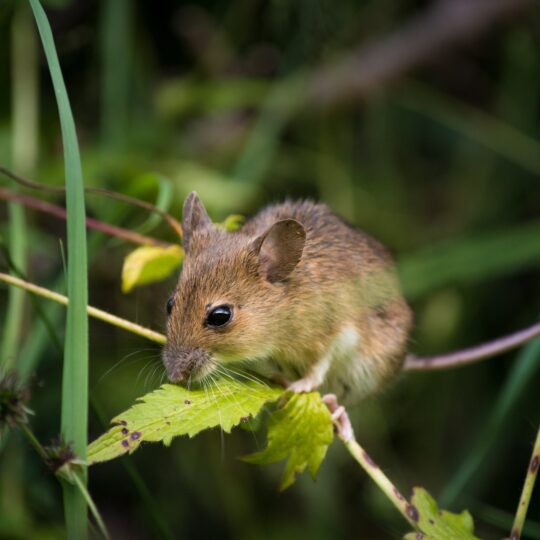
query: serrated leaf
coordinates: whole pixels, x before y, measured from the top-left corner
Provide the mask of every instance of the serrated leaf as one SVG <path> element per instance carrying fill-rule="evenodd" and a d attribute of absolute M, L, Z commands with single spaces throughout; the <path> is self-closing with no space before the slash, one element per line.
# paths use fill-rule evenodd
<path fill-rule="evenodd" d="M 297 474 L 301 473 L 307 468 L 314 479 L 326 453 L 327 449 L 333 438 L 333 427 L 330 413 L 326 405 L 321 401 L 320 394 L 316 392 L 310 393 L 292 394 L 284 405 L 272 414 L 269 420 L 268 426 L 267 447 L 261 451 L 244 457 L 243 460 L 251 463 L 264 464 L 287 460 L 282 481 L 280 485 L 282 491 L 294 483 Z"/>
<path fill-rule="evenodd" d="M 219 384 L 205 388 L 188 390 L 180 386 L 167 384 L 141 398 L 135 405 L 112 420 L 114 426 L 107 432 L 89 445 L 87 455 L 89 463 L 103 462 L 136 450 L 143 441 L 160 442 L 168 446 L 174 437 L 184 435 L 191 437 L 206 429 L 219 426 L 227 433 L 235 426 L 257 414 L 265 403 L 276 400 L 283 393 L 282 389 L 250 381 L 220 380 Z"/>
<path fill-rule="evenodd" d="M 177 245 L 173 245 L 168 247 L 150 246 L 143 246 L 138 248 L 133 251 L 125 258 L 122 271 L 122 290 L 125 294 L 137 286 L 162 280 L 169 276 L 182 262 L 184 255 L 183 249 Z"/>
<path fill-rule="evenodd" d="M 455 514 L 444 510 L 439 510 L 437 503 L 429 493 L 423 488 L 415 487 L 413 491 L 411 502 L 418 512 L 418 526 L 421 531 L 408 533 L 404 538 L 406 540 L 454 540 L 458 538 L 461 540 L 480 540 L 474 534 L 474 525 L 473 520 L 469 512 L 465 510 L 459 514 Z"/>

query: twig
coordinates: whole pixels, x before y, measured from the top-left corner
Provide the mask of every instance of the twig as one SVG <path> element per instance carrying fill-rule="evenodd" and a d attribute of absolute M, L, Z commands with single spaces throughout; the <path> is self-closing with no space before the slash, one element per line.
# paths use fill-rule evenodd
<path fill-rule="evenodd" d="M 480 345 L 447 354 L 427 357 L 417 357 L 411 354 L 406 357 L 404 368 L 406 370 L 422 370 L 422 371 L 454 368 L 473 363 L 498 355 L 515 348 L 533 339 L 540 336 L 540 322 L 527 328 L 514 333 Z"/>
<path fill-rule="evenodd" d="M 369 45 L 361 46 L 336 63 L 318 70 L 311 79 L 307 101 L 317 105 L 328 106 L 351 98 L 361 99 L 388 85 L 393 80 L 427 62 L 446 49 L 475 37 L 500 21 L 506 20 L 515 13 L 538 4 L 535 0 L 439 0 L 432 3 L 430 8 L 414 18 L 402 28 L 384 38 Z"/>
<path fill-rule="evenodd" d="M 414 529 L 418 531 L 418 524 L 419 516 L 417 508 L 414 505 L 410 504 L 373 460 L 354 438 L 344 438 L 340 437 L 349 452 L 376 484 Z"/>
<path fill-rule="evenodd" d="M 166 338 L 164 335 L 142 326 L 116 316 L 100 309 L 91 306 L 87 306 L 88 315 L 107 323 L 118 327 L 162 345 L 166 343 Z M 66 306 L 68 305 L 68 297 L 23 280 L 11 275 L 0 272 L 0 280 L 11 285 L 21 288 L 32 293 L 56 302 Z"/>
<path fill-rule="evenodd" d="M 535 482 L 540 464 L 540 429 L 539 427 L 530 463 L 527 472 L 520 499 L 511 532 L 509 540 L 519 540 L 525 521 L 527 512 L 534 487 Z"/>
<path fill-rule="evenodd" d="M 129 230 L 105 223 L 92 218 L 86 218 L 86 224 L 88 228 L 96 230 L 108 235 L 123 239 L 130 242 L 143 245 L 150 245 L 167 247 L 171 245 L 170 243 L 148 236 L 137 233 Z M 19 203 L 25 206 L 54 216 L 65 220 L 67 214 L 64 208 L 30 196 L 16 193 L 0 187 L 0 198 L 6 200 Z"/>
<path fill-rule="evenodd" d="M 104 538 L 109 539 L 110 537 L 104 522 L 97 508 L 88 491 L 75 470 L 69 477 L 80 491 L 83 497 L 85 498 L 88 505 Z M 18 422 L 17 427 L 21 430 L 44 463 L 48 463 L 49 457 L 46 449 L 45 449 L 25 422 Z"/>
<path fill-rule="evenodd" d="M 419 513 L 416 507 L 410 503 L 405 498 L 369 455 L 360 445 L 355 438 L 351 423 L 346 409 L 338 404 L 335 394 L 328 394 L 323 396 L 322 400 L 328 407 L 331 413 L 336 433 L 354 459 L 355 459 L 414 529 L 418 530 Z"/>
<path fill-rule="evenodd" d="M 181 239 L 183 236 L 181 224 L 171 215 L 152 204 L 130 196 L 125 195 L 103 188 L 93 188 L 87 187 L 83 190 L 88 193 L 103 195 L 144 209 L 151 212 L 156 213 L 162 217 L 170 226 Z M 61 186 L 51 186 L 36 182 L 12 171 L 5 167 L 0 165 L 0 173 L 10 178 L 19 184 L 28 188 L 56 193 L 65 193 L 65 188 Z"/>

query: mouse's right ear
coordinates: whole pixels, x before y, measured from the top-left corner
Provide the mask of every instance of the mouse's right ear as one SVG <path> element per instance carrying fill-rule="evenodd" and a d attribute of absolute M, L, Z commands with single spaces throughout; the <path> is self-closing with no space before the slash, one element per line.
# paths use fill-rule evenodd
<path fill-rule="evenodd" d="M 301 258 L 305 244 L 306 234 L 305 230 L 302 224 L 293 219 L 284 219 L 276 222 L 267 229 L 262 235 L 255 239 L 252 245 L 254 250 L 258 254 L 259 262 L 259 270 L 266 279 L 272 283 L 283 281 L 288 278 L 296 267 Z"/>
<path fill-rule="evenodd" d="M 194 232 L 199 229 L 208 228 L 212 226 L 212 222 L 208 215 L 204 206 L 196 192 L 191 192 L 184 201 L 182 218 L 183 240 L 183 246 L 186 253 L 189 251 L 189 247 L 190 241 Z"/>

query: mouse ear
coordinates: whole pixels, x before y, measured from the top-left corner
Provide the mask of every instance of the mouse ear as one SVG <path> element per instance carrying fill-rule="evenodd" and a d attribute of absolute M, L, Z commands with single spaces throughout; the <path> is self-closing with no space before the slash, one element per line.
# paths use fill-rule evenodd
<path fill-rule="evenodd" d="M 272 283 L 281 281 L 287 278 L 295 268 L 300 260 L 304 248 L 306 235 L 303 225 L 294 219 L 285 219 L 275 223 L 264 233 L 254 241 L 253 246 L 259 257 L 259 268 L 265 278 Z"/>
<path fill-rule="evenodd" d="M 196 192 L 191 192 L 184 201 L 182 218 L 183 238 L 183 246 L 186 253 L 189 249 L 189 244 L 194 231 L 198 229 L 212 227 L 212 222 L 208 215 L 204 206 Z"/>

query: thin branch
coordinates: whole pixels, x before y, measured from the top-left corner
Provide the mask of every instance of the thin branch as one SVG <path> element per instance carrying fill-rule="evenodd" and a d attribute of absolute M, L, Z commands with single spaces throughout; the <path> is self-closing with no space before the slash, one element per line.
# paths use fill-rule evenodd
<path fill-rule="evenodd" d="M 88 315 L 107 323 L 123 329 L 162 345 L 166 343 L 166 338 L 164 335 L 137 324 L 121 318 L 107 312 L 91 306 L 87 306 Z M 68 297 L 23 280 L 11 275 L 0 272 L 0 280 L 13 286 L 21 288 L 27 291 L 66 306 L 68 305 Z"/>
<path fill-rule="evenodd" d="M 540 336 L 540 322 L 539 322 L 527 328 L 514 333 L 483 344 L 462 350 L 446 354 L 427 357 L 417 357 L 411 354 L 407 355 L 405 362 L 404 369 L 409 371 L 414 370 L 436 370 L 453 368 L 477 362 L 481 360 L 493 357 L 515 348 L 535 338 Z"/>
<path fill-rule="evenodd" d="M 525 480 L 515 517 L 509 540 L 519 540 L 525 521 L 527 512 L 534 487 L 535 482 L 540 464 L 540 428 L 539 428 Z"/>
<path fill-rule="evenodd" d="M 99 231 L 105 234 L 119 238 L 137 244 L 167 247 L 171 245 L 170 243 L 148 236 L 137 233 L 129 230 L 105 223 L 92 218 L 86 218 L 86 224 L 88 228 Z M 12 201 L 41 212 L 47 213 L 61 219 L 66 219 L 67 214 L 65 209 L 61 207 L 42 200 L 8 190 L 0 187 L 0 199 Z"/>
<path fill-rule="evenodd" d="M 458 44 L 474 38 L 501 21 L 505 21 L 513 15 L 528 8 L 539 5 L 537 0 L 437 0 L 426 11 L 415 17 L 395 32 L 371 44 L 362 45 L 337 62 L 320 69 L 313 75 L 309 84 L 309 92 L 307 101 L 320 106 L 326 106 L 352 99 L 362 99 L 387 86 L 394 80 L 418 67 L 427 63 L 442 52 Z"/>
<path fill-rule="evenodd" d="M 125 195 L 103 188 L 94 188 L 86 187 L 84 192 L 89 193 L 103 195 L 144 209 L 151 212 L 156 213 L 162 217 L 170 226 L 181 239 L 183 236 L 181 224 L 171 215 L 152 204 L 130 196 Z M 5 167 L 0 165 L 0 173 L 5 175 L 19 184 L 27 188 L 56 193 L 65 193 L 65 188 L 61 186 L 51 186 L 36 182 L 12 171 Z"/>
<path fill-rule="evenodd" d="M 417 508 L 408 501 L 400 492 L 369 455 L 360 445 L 356 440 L 352 426 L 346 409 L 337 402 L 337 397 L 333 394 L 326 394 L 322 399 L 329 409 L 332 415 L 332 419 L 336 433 L 349 452 L 392 503 L 415 530 L 419 529 L 418 525 L 419 515 Z"/>
<path fill-rule="evenodd" d="M 403 516 L 414 529 L 418 531 L 418 522 L 419 516 L 418 511 L 415 506 L 410 503 L 406 499 L 367 453 L 354 438 L 350 439 L 346 439 L 342 438 L 343 443 L 351 455 L 360 465 Z"/>

